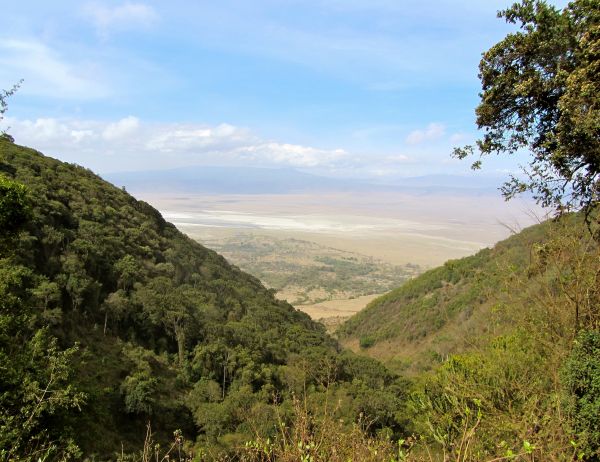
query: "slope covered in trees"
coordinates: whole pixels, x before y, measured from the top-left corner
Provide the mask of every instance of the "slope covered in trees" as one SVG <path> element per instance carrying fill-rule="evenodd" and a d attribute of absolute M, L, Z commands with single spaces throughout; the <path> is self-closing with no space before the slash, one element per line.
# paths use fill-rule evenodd
<path fill-rule="evenodd" d="M 452 260 L 413 279 L 396 289 L 374 300 L 364 309 L 341 326 L 337 332 L 343 343 L 355 349 L 361 349 L 364 353 L 386 361 L 393 367 L 406 372 L 417 373 L 431 369 L 446 359 L 448 355 L 466 349 L 473 338 L 497 327 L 498 319 L 493 315 L 506 289 L 506 275 L 510 273 L 523 277 L 531 260 L 532 245 L 546 240 L 551 223 L 547 222 L 527 229 L 490 248 L 483 249 L 475 255 L 456 260 Z"/>
<path fill-rule="evenodd" d="M 3 138 L 0 142 L 0 170 L 2 239 L 0 249 L 0 451 L 3 459 L 58 459 L 88 456 L 103 458 L 141 446 L 147 421 L 151 423 L 159 441 L 178 428 L 196 445 L 196 450 L 227 451 L 256 434 L 267 436 L 277 430 L 275 415 L 284 420 L 291 409 L 290 396 L 302 393 L 317 403 L 328 393 L 335 393 L 342 404 L 337 411 L 351 422 L 359 413 L 372 414 L 374 409 L 398 409 L 403 391 L 396 378 L 375 362 L 339 352 L 337 345 L 325 332 L 323 327 L 278 299 L 255 278 L 228 264 L 222 257 L 187 238 L 146 202 L 138 201 L 82 167 L 65 164 Z M 402 429 L 390 410 L 388 419 L 377 425 L 396 433 Z"/>
<path fill-rule="evenodd" d="M 594 226 L 582 213 L 569 215 L 531 227 L 473 256 L 449 262 L 410 281 L 401 287 L 375 300 L 364 310 L 341 326 L 339 333 L 342 342 L 367 355 L 381 360 L 393 370 L 411 374 L 414 380 L 409 411 L 412 428 L 442 454 L 463 460 L 598 460 L 600 453 L 600 434 L 598 426 L 600 364 L 598 358 L 600 315 L 600 248 Z"/>

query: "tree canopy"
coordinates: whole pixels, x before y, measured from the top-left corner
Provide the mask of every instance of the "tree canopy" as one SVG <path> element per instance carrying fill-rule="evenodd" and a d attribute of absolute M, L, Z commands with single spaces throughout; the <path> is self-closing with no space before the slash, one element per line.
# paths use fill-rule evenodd
<path fill-rule="evenodd" d="M 460 159 L 478 153 L 479 159 L 474 162 L 473 168 L 480 168 L 482 157 L 491 154 L 513 154 L 527 149 L 532 156 L 528 166 L 522 166 L 526 179 L 514 175 L 503 185 L 502 192 L 507 199 L 529 190 L 541 205 L 558 209 L 590 209 L 597 203 L 600 186 L 600 24 L 600 4 L 595 0 L 575 0 L 562 10 L 549 5 L 543 0 L 523 0 L 498 14 L 510 23 L 519 25 L 519 31 L 510 34 L 483 54 L 479 74 L 482 84 L 481 101 L 476 111 L 478 129 L 483 130 L 483 136 L 474 145 L 455 149 L 454 155 Z"/>
<path fill-rule="evenodd" d="M 27 195 L 27 191 L 24 185 L 18 183 L 10 180 L 0 175 L 0 227 L 3 231 L 3 237 L 11 236 L 20 229 L 29 218 L 30 206 Z"/>
<path fill-rule="evenodd" d="M 65 164 L 0 137 L 0 460 L 57 460 L 76 459 L 113 460 L 114 450 L 134 451 L 150 419 L 157 441 L 168 442 L 174 428 L 216 454 L 231 452 L 259 429 L 265 438 L 277 431 L 277 415 L 288 420 L 294 396 L 304 395 L 318 404 L 334 393 L 343 401 L 335 415 L 350 425 L 361 415 L 373 420 L 372 431 L 404 432 L 405 421 L 399 417 L 375 420 L 380 414 L 390 416 L 403 406 L 404 382 L 392 374 L 384 375 L 376 362 L 340 352 L 338 343 L 326 334 L 324 327 L 279 299 L 255 278 L 230 265 L 223 257 L 195 242 L 167 223 L 156 209 L 108 183 L 80 166 Z M 372 404 L 375 392 L 383 401 Z M 395 389 L 380 389 L 395 383 Z"/>

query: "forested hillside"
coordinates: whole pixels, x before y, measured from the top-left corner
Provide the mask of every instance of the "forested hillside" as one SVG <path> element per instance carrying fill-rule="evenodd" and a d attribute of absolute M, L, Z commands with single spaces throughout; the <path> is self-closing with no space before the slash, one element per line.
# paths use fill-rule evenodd
<path fill-rule="evenodd" d="M 414 382 L 410 401 L 412 429 L 436 442 L 445 454 L 464 460 L 597 460 L 600 449 L 599 413 L 600 341 L 600 248 L 598 244 L 596 211 L 586 218 L 583 213 L 568 215 L 529 228 L 473 256 L 449 262 L 418 277 L 376 300 L 340 327 L 339 335 L 343 343 L 364 354 L 381 360 L 394 371 L 412 375 Z"/>
<path fill-rule="evenodd" d="M 497 14 L 515 28 L 483 54 L 478 71 L 482 86 L 476 120 L 481 139 L 454 151 L 455 158 L 473 158 L 472 168 L 479 169 L 489 155 L 531 154 L 522 174 L 511 176 L 501 189 L 506 199 L 528 191 L 539 204 L 554 210 L 554 219 L 526 230 L 472 257 L 451 261 L 420 276 L 379 299 L 340 328 L 339 337 L 359 355 L 345 350 L 313 321 L 221 257 L 180 233 L 147 203 L 139 201 L 80 166 L 66 164 L 14 143 L 12 138 L 0 130 L 0 461 L 87 461 L 398 462 L 600 461 L 600 79 L 600 1 L 573 0 L 561 10 L 543 0 L 521 0 Z M 7 108 L 5 100 L 21 85 L 0 92 L 0 122 Z M 320 157 L 328 151 L 302 149 Z"/>
<path fill-rule="evenodd" d="M 0 452 L 2 460 L 52 460 L 84 457 L 109 458 L 141 448 L 150 421 L 157 440 L 165 441 L 174 430 L 181 429 L 196 453 L 211 451 L 212 456 L 239 446 L 254 435 L 269 436 L 291 412 L 291 397 L 296 394 L 319 403 L 328 391 L 344 402 L 335 411 L 352 422 L 359 413 L 366 415 L 388 407 L 390 417 L 375 426 L 397 432 L 402 430 L 392 411 L 401 407 L 402 386 L 392 386 L 398 379 L 374 362 L 338 352 L 337 343 L 325 334 L 324 328 L 285 302 L 278 301 L 255 278 L 226 263 L 225 259 L 182 235 L 151 206 L 114 187 L 83 167 L 63 163 L 0 138 L 0 214 L 2 230 L 0 269 Z"/>
<path fill-rule="evenodd" d="M 497 313 L 509 289 L 507 276 L 511 274 L 515 278 L 526 278 L 528 269 L 532 261 L 533 246 L 548 240 L 550 231 L 556 231 L 557 225 L 547 222 L 529 228 L 497 244 L 492 249 L 484 249 L 472 256 L 447 262 L 442 266 L 431 270 L 371 302 L 367 307 L 341 326 L 337 332 L 343 343 L 366 354 L 385 361 L 393 368 L 414 374 L 429 370 L 447 359 L 450 354 L 468 349 L 474 338 L 486 333 L 502 330 Z"/>

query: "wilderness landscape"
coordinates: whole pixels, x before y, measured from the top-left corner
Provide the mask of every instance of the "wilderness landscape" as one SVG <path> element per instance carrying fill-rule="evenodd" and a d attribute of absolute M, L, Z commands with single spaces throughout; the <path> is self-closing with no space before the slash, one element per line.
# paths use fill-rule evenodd
<path fill-rule="evenodd" d="M 385 293 L 411 277 L 448 260 L 469 255 L 527 226 L 544 220 L 546 212 L 529 199 L 508 204 L 499 197 L 496 191 L 455 187 L 451 192 L 426 189 L 419 194 L 403 192 L 366 192 L 348 191 L 323 193 L 230 195 L 190 194 L 170 197 L 166 194 L 157 195 L 138 187 L 131 192 L 153 204 L 183 232 L 226 257 L 229 261 L 259 278 L 266 285 L 277 290 L 277 295 L 317 319 L 347 317 L 363 308 L 376 295 Z M 112 179 L 123 181 L 118 175 L 108 175 Z"/>
<path fill-rule="evenodd" d="M 443 2 L 334 1 L 286 2 L 224 0 L 213 4 L 150 1 L 44 2 L 33 0 L 8 5 L 0 20 L 0 214 L 0 461 L 12 461 L 467 462 L 600 461 L 600 80 L 600 6 L 597 1 Z"/>

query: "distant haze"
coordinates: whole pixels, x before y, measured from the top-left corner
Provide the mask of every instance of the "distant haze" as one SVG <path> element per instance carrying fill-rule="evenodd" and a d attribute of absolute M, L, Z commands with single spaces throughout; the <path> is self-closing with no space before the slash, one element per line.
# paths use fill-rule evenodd
<path fill-rule="evenodd" d="M 544 212 L 527 197 L 505 202 L 498 190 L 504 178 L 472 174 L 468 176 L 450 175 L 429 175 L 414 177 L 376 180 L 330 178 L 290 168 L 206 167 L 196 166 L 158 171 L 142 171 L 105 174 L 105 178 L 157 207 L 166 219 L 191 236 L 202 241 L 221 238 L 227 233 L 247 233 L 275 238 L 297 238 L 346 251 L 357 252 L 395 264 L 415 263 L 425 266 L 438 265 L 449 259 L 471 254 L 508 236 L 512 230 L 518 230 L 543 218 Z"/>
<path fill-rule="evenodd" d="M 124 187 L 132 192 L 207 194 L 282 194 L 316 192 L 411 192 L 417 194 L 437 194 L 447 192 L 475 195 L 488 194 L 499 195 L 498 188 L 503 179 L 497 177 L 445 175 L 430 175 L 406 178 L 400 178 L 378 182 L 374 180 L 343 179 L 320 176 L 289 168 L 212 167 L 190 167 L 157 171 L 120 172 L 104 174 L 103 177 L 117 186 Z"/>

